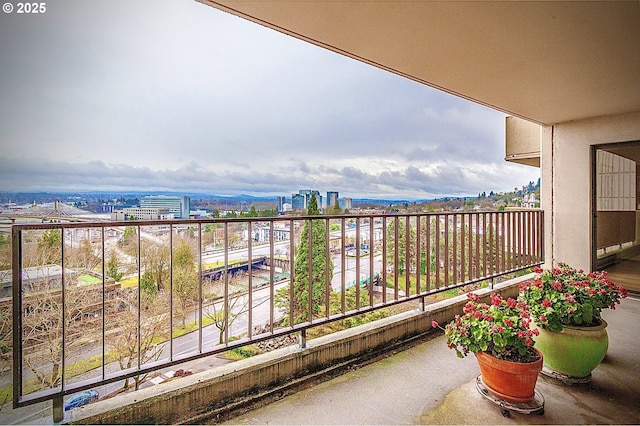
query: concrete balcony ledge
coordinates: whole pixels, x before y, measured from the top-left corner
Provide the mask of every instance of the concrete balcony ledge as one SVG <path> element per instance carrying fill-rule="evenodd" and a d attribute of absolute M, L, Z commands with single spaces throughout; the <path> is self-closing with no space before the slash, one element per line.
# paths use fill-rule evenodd
<path fill-rule="evenodd" d="M 155 386 L 101 401 L 73 410 L 65 422 L 87 424 L 130 424 L 151 423 L 162 424 L 209 421 L 262 398 L 278 397 L 312 380 L 317 382 L 320 377 L 325 378 L 347 370 L 353 363 L 364 363 L 377 356 L 387 355 L 401 347 L 406 347 L 428 338 L 428 334 L 436 337 L 430 321 L 447 322 L 460 312 L 467 299 L 464 295 L 425 306 L 425 312 L 414 310 L 308 341 L 306 348 L 291 346 L 225 365 Z M 508 295 L 517 295 L 518 283 L 529 276 L 498 283 L 493 290 Z M 478 294 L 488 296 L 490 289 L 481 289 Z"/>

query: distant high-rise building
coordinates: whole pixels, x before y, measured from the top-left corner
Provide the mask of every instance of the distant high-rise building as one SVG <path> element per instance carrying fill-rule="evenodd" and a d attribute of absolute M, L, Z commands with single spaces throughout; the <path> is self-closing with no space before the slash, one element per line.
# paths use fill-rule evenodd
<path fill-rule="evenodd" d="M 349 197 L 343 197 L 345 198 L 340 198 L 338 199 L 338 203 L 341 209 L 345 210 L 346 209 L 352 209 L 352 199 Z"/>
<path fill-rule="evenodd" d="M 317 204 L 319 208 L 322 208 L 323 204 L 322 203 L 322 195 L 321 197 L 319 190 L 302 189 L 300 190 L 299 190 L 298 194 L 304 196 L 304 204 L 303 208 L 305 209 L 308 208 L 309 202 L 312 194 L 316 196 Z M 296 209 L 295 205 L 293 206 L 294 210 Z"/>
<path fill-rule="evenodd" d="M 300 194 L 292 194 L 292 209 L 295 210 L 302 210 L 306 208 L 306 199 L 304 195 Z"/>
<path fill-rule="evenodd" d="M 284 212 L 285 210 L 285 204 L 286 200 L 285 196 L 277 196 L 276 198 L 277 208 L 277 212 L 280 213 Z"/>
<path fill-rule="evenodd" d="M 190 198 L 187 196 L 167 196 L 160 195 L 156 196 L 146 196 L 140 200 L 140 208 L 153 208 L 161 210 L 166 210 L 170 213 L 172 213 L 175 218 L 179 218 L 188 219 L 190 212 Z"/>
<path fill-rule="evenodd" d="M 334 206 L 338 203 L 339 193 L 336 191 L 327 191 L 326 208 L 328 208 Z"/>

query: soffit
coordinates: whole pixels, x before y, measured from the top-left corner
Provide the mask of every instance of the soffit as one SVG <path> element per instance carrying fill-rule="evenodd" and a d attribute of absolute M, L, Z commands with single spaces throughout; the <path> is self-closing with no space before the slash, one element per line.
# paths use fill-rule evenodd
<path fill-rule="evenodd" d="M 548 124 L 611 115 L 640 110 L 640 3 L 636 1 L 611 2 L 487 1 L 253 1 L 249 0 L 231 1 L 197 0 L 203 3 L 245 18 L 301 39 L 456 95 L 528 120 Z"/>

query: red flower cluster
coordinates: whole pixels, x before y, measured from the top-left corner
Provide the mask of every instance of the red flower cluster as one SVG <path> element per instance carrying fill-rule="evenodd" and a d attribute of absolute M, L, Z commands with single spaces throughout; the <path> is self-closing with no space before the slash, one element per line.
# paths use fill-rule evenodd
<path fill-rule="evenodd" d="M 461 358 L 471 352 L 483 351 L 501 359 L 514 360 L 520 360 L 528 354 L 534 344 L 533 337 L 538 334 L 538 329 L 530 329 L 530 315 L 526 303 L 512 298 L 505 299 L 497 293 L 490 293 L 490 303 L 481 303 L 479 295 L 470 292 L 467 296 L 469 300 L 463 308 L 463 315 L 458 315 L 444 328 L 448 346 L 456 351 Z M 431 326 L 439 327 L 435 320 Z"/>
<path fill-rule="evenodd" d="M 615 310 L 615 305 L 620 303 L 620 299 L 627 297 L 627 290 L 613 283 L 606 278 L 606 272 L 602 271 L 586 274 L 581 270 L 576 270 L 565 264 L 561 264 L 556 268 L 545 271 L 539 268 L 534 269 L 538 276 L 532 280 L 521 284 L 519 299 L 526 301 L 537 324 L 546 327 L 554 331 L 561 331 L 564 325 L 581 325 L 586 326 L 600 323 L 602 309 L 610 308 Z"/>

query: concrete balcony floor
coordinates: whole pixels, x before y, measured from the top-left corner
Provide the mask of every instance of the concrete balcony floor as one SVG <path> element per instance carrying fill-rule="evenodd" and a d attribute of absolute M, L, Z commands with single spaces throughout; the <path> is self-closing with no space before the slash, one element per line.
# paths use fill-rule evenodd
<path fill-rule="evenodd" d="M 640 295 L 632 293 L 617 309 L 604 311 L 603 316 L 608 321 L 609 349 L 603 362 L 593 371 L 591 383 L 568 386 L 556 379 L 540 375 L 536 389 L 545 397 L 544 415 L 512 413 L 510 418 L 504 417 L 499 407 L 480 395 L 475 384 L 479 371 L 474 356 L 458 359 L 453 351 L 447 348 L 444 336 L 440 336 L 351 371 L 258 408 L 250 409 L 225 422 L 228 424 L 463 424 L 640 424 Z"/>

